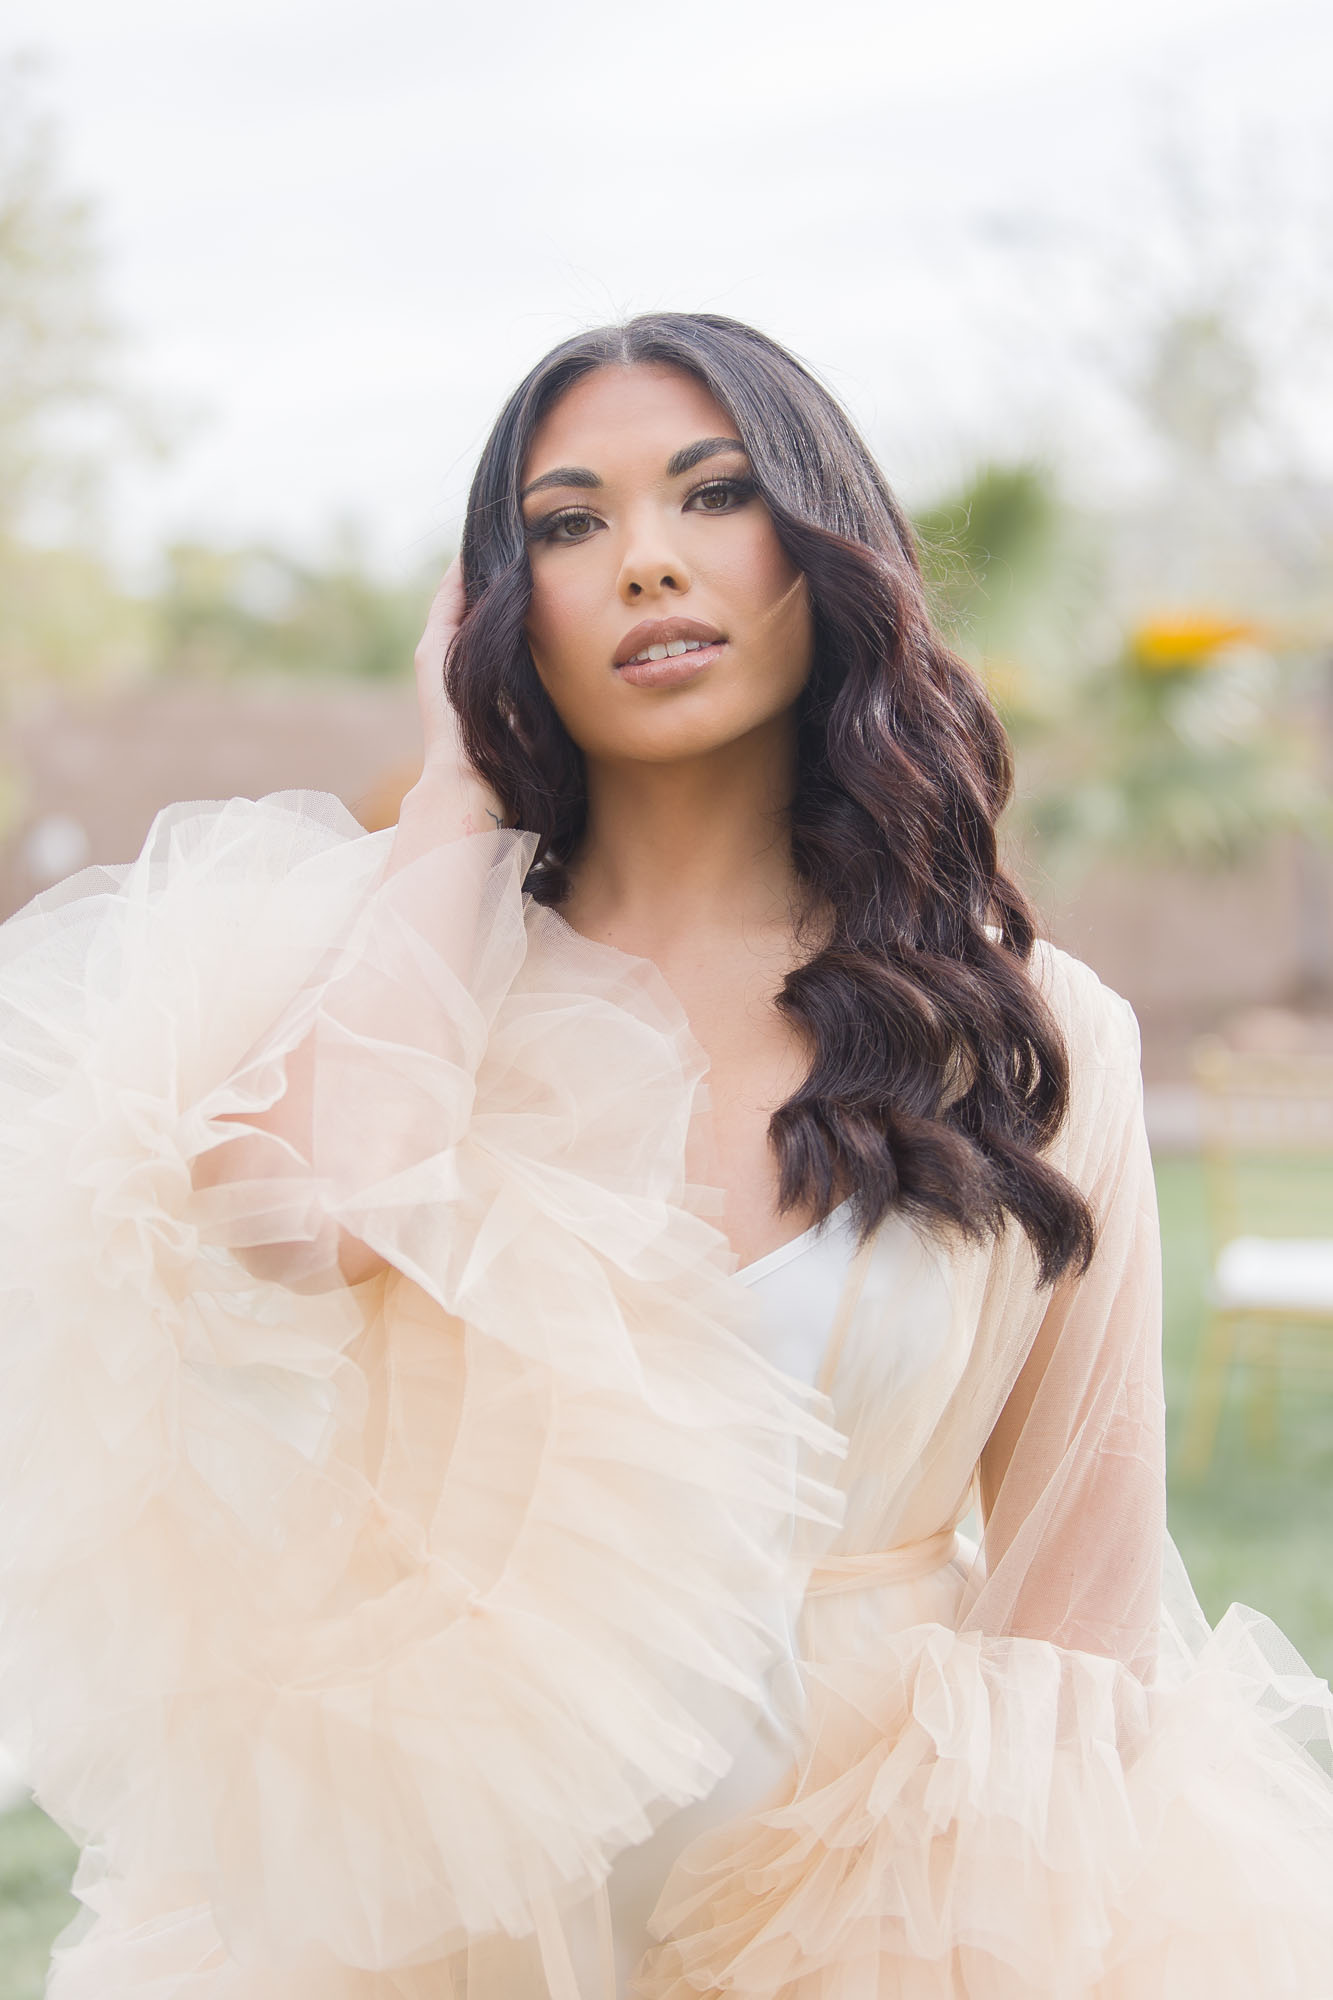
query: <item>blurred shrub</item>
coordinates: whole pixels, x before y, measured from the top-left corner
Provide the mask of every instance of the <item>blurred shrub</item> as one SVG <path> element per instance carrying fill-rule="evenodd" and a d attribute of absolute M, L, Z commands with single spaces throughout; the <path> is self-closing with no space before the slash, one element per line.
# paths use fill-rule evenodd
<path fill-rule="evenodd" d="M 324 561 L 304 561 L 267 545 L 228 550 L 193 544 L 180 544 L 166 551 L 164 582 L 148 609 L 153 660 L 158 671 L 195 675 L 253 674 L 390 676 L 407 674 L 431 594 L 447 558 L 434 559 L 416 578 L 395 583 L 375 576 L 353 534 L 344 530 Z"/>
<path fill-rule="evenodd" d="M 150 606 L 128 594 L 97 555 L 79 547 L 38 547 L 0 534 L 0 695 L 14 696 L 45 685 L 97 687 L 141 676 L 149 667 Z"/>
<path fill-rule="evenodd" d="M 1039 851 L 1044 873 L 1069 879 L 1104 854 L 1222 865 L 1243 861 L 1276 833 L 1293 830 L 1320 841 L 1333 838 L 1327 770 L 1330 749 L 1319 684 L 1327 668 L 1320 632 L 1252 621 L 1223 605 L 1143 615 L 1112 562 L 1118 522 L 1084 516 L 1062 499 L 1051 473 L 1038 465 L 984 466 L 962 490 L 917 517 L 932 608 L 959 651 L 984 679 L 1015 743 L 1020 775 L 1009 831 L 1020 846 Z"/>
<path fill-rule="evenodd" d="M 1066 866 L 1106 853 L 1207 865 L 1233 865 L 1256 853 L 1275 833 L 1294 832 L 1325 840 L 1333 834 L 1333 821 L 1322 771 L 1325 747 L 1304 725 L 1301 697 L 1308 661 L 1285 654 L 1273 637 L 1223 619 L 1200 616 L 1192 621 L 1151 621 L 1127 631 L 1119 648 L 1085 679 L 1076 711 L 1040 747 L 1041 773 L 1025 791 L 1024 812 L 1033 835 Z"/>

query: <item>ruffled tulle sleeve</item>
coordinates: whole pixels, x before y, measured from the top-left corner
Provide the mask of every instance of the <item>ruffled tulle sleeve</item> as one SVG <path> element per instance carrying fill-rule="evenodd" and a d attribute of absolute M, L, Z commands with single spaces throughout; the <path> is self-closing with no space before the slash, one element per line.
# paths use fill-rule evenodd
<path fill-rule="evenodd" d="M 172 810 L 129 869 L 91 872 L 28 908 L 0 932 L 0 1521 L 0 1726 L 46 1807 L 86 1848 L 77 1888 L 88 1908 L 58 1952 L 52 1995 L 269 2000 L 449 1994 L 458 1954 L 491 1937 L 527 1937 L 559 1986 L 563 1913 L 601 1882 L 614 1854 L 720 1777 L 736 1720 L 759 1706 L 809 1567 L 841 1511 L 828 1405 L 761 1359 L 725 1247 L 681 1177 L 700 1060 L 674 1003 L 651 968 L 585 942 L 522 896 L 531 840 L 506 831 L 458 841 L 390 875 L 387 836 L 365 837 L 331 800 L 288 796 Z M 340 1280 L 340 1243 L 368 1243 L 386 1267 L 356 1286 Z"/>
<path fill-rule="evenodd" d="M 1083 1009 L 1072 1016 L 1076 1082 L 1062 1167 L 1090 1201 L 1098 1242 L 1088 1271 L 1059 1280 L 1042 1313 L 1019 1374 L 979 1457 L 979 1493 L 984 1523 L 985 1581 L 965 1620 L 966 1628 L 1051 1641 L 1065 1649 L 1114 1658 L 1147 1678 L 1156 1659 L 1166 1524 L 1165 1412 L 1161 1353 L 1161 1252 L 1154 1179 L 1141 1105 L 1138 1027 L 1129 1005 L 1083 973 Z"/>
<path fill-rule="evenodd" d="M 1333 1989 L 1333 1697 L 1269 1620 L 1239 1605 L 1210 1631 L 1166 1530 L 1158 1224 L 1131 1009 L 1076 962 L 1051 952 L 1038 965 L 1072 1052 L 1072 1106 L 1056 1160 L 1091 1200 L 1098 1243 L 1088 1272 L 1038 1294 L 1025 1248 L 1011 1239 L 970 1272 L 963 1252 L 953 1266 L 968 1347 L 917 1386 L 927 1413 L 894 1412 L 906 1440 L 917 1420 L 930 1436 L 896 1467 L 890 1544 L 937 1528 L 975 1459 L 983 1543 L 950 1567 L 955 1603 L 948 1622 L 921 1606 L 940 1581 L 888 1590 L 832 1630 L 857 1632 L 843 1652 L 827 1637 L 808 1667 L 813 1733 L 791 1799 L 701 1840 L 681 1861 L 652 1919 L 661 1942 L 642 1969 L 635 1995 L 684 2000 L 718 1992 L 768 2000 L 1081 2000 L 1318 2000 Z"/>

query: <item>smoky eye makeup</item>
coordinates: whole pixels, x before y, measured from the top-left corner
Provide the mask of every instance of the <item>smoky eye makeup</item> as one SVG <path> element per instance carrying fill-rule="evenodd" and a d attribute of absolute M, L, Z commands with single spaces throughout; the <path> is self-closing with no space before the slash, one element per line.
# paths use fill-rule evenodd
<path fill-rule="evenodd" d="M 525 539 L 529 542 L 552 540 L 572 541 L 589 539 L 591 532 L 562 534 L 558 532 L 565 524 L 587 522 L 596 524 L 599 518 L 587 506 L 567 506 L 529 521 L 525 518 L 524 529 Z"/>
<path fill-rule="evenodd" d="M 715 474 L 696 483 L 681 499 L 682 510 L 717 514 L 730 513 L 753 497 L 758 490 L 755 480 L 746 472 L 726 475 Z M 552 541 L 568 543 L 590 539 L 601 518 L 585 503 L 560 507 L 533 518 L 524 517 L 524 536 L 529 543 Z M 584 523 L 591 524 L 584 532 L 578 531 Z"/>
<path fill-rule="evenodd" d="M 686 496 L 683 505 L 688 506 L 704 497 L 720 496 L 731 501 L 732 506 L 738 506 L 758 492 L 756 482 L 749 475 L 735 474 L 731 475 L 715 475 L 698 483 Z M 731 507 L 725 508 L 701 505 L 693 511 L 718 512 L 731 511 Z"/>

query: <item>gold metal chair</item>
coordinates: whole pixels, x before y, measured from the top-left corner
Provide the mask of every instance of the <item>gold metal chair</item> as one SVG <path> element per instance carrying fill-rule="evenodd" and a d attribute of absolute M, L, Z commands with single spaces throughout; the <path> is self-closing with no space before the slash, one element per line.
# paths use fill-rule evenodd
<path fill-rule="evenodd" d="M 1277 1443 L 1279 1375 L 1284 1368 L 1317 1375 L 1333 1371 L 1333 1051 L 1241 1052 L 1212 1036 L 1196 1044 L 1192 1068 L 1199 1089 L 1202 1151 L 1212 1247 L 1208 1316 L 1197 1353 L 1178 1461 L 1179 1476 L 1190 1482 L 1202 1478 L 1210 1465 L 1231 1372 L 1237 1364 L 1249 1367 L 1248 1432 L 1252 1445 L 1269 1450 Z"/>

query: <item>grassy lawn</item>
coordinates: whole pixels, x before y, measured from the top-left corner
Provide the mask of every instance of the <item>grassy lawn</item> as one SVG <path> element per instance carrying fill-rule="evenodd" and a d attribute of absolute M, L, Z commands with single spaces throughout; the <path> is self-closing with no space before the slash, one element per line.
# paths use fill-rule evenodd
<path fill-rule="evenodd" d="M 41 2000 L 51 1942 L 72 1918 L 79 1907 L 67 1890 L 77 1856 L 74 1848 L 61 1831 L 30 1804 L 0 1816 L 0 2000 Z"/>
<path fill-rule="evenodd" d="M 1333 1574 L 1326 1557 L 1333 1521 L 1333 1382 L 1321 1389 L 1293 1383 L 1283 1385 L 1278 1452 L 1265 1459 L 1247 1443 L 1238 1382 L 1225 1412 L 1213 1465 L 1205 1481 L 1194 1488 L 1171 1482 L 1170 1525 L 1204 1608 L 1214 1622 L 1234 1599 L 1263 1610 L 1280 1625 L 1319 1674 L 1333 1676 Z M 75 1912 L 66 1888 L 76 1859 L 70 1843 L 33 1807 L 0 1816 L 0 2000 L 39 2000 L 50 1941 Z M 1176 1440 L 1203 1314 L 1200 1302 L 1208 1255 L 1202 1183 L 1197 1161 L 1169 1156 L 1157 1162 L 1165 1263 L 1165 1365 L 1172 1448 Z"/>
<path fill-rule="evenodd" d="M 1333 1525 L 1333 1378 L 1283 1381 L 1280 1396 L 1278 1446 L 1265 1457 L 1247 1440 L 1244 1408 L 1245 1371 L 1234 1372 L 1211 1470 L 1197 1487 L 1170 1478 L 1169 1524 L 1206 1614 L 1214 1622 L 1234 1599 L 1272 1616 L 1319 1675 L 1333 1679 L 1333 1574 L 1327 1559 Z M 1156 1161 L 1164 1250 L 1164 1358 L 1169 1419 L 1169 1465 L 1174 1454 L 1203 1316 L 1201 1293 L 1209 1262 L 1202 1177 L 1196 1160 L 1167 1156 Z"/>

